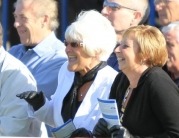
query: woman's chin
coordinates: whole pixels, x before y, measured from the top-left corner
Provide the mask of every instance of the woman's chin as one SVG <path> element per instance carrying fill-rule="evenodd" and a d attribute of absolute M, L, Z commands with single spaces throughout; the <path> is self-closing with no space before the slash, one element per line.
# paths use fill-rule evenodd
<path fill-rule="evenodd" d="M 73 66 L 68 65 L 68 71 L 73 72 L 75 72 L 75 70 Z"/>

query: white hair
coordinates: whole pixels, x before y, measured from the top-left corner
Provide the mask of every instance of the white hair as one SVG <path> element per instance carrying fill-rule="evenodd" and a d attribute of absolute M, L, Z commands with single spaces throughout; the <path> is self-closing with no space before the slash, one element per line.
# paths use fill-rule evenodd
<path fill-rule="evenodd" d="M 141 19 L 140 24 L 143 24 L 147 19 L 150 13 L 150 7 L 149 0 L 129 0 L 130 4 L 130 6 L 131 8 L 136 10 L 140 12 L 142 15 Z"/>
<path fill-rule="evenodd" d="M 163 33 L 167 33 L 167 32 L 175 29 L 179 30 L 179 21 L 175 21 L 177 22 L 172 22 L 170 23 L 166 26 L 162 27 L 162 31 Z"/>
<path fill-rule="evenodd" d="M 92 10 L 88 10 L 90 11 L 82 11 L 78 16 L 77 20 L 70 25 L 67 29 L 65 33 L 65 37 L 67 41 L 76 42 L 82 42 L 83 43 L 83 47 L 85 51 L 89 56 L 94 57 L 97 55 L 98 55 L 99 60 L 104 61 L 106 61 L 110 55 L 113 51 L 116 45 L 117 41 L 117 37 L 114 29 L 109 20 L 100 13 L 98 11 Z"/>
<path fill-rule="evenodd" d="M 179 32 L 178 34 L 179 30 L 179 21 L 174 21 L 176 22 L 172 22 L 167 25 L 163 27 L 162 28 L 161 30 L 163 34 L 164 34 L 170 31 L 174 30 L 178 30 L 177 33 L 177 38 L 176 36 L 178 44 L 179 42 Z"/>

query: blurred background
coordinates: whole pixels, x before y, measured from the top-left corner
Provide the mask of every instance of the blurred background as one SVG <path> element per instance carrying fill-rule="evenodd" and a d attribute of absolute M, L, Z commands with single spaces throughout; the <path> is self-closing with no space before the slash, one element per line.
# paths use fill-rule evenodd
<path fill-rule="evenodd" d="M 68 25 L 76 19 L 76 17 L 82 9 L 83 10 L 95 9 L 99 11 L 101 11 L 102 10 L 103 0 L 56 0 L 59 4 L 59 21 L 60 25 L 58 29 L 56 30 L 56 34 L 59 39 L 63 41 L 64 39 L 64 33 Z M 13 15 L 14 9 L 13 4 L 14 4 L 16 0 L 0 0 L 0 15 L 1 23 L 3 27 L 4 31 L 3 34 L 4 35 L 3 40 L 3 45 L 7 51 L 11 46 L 21 43 L 20 42 L 19 37 L 16 30 L 13 25 L 14 21 L 14 19 Z M 153 0 L 149 0 L 151 9 L 150 15 L 145 24 L 147 24 L 158 27 L 159 29 L 160 25 L 158 22 L 158 18 L 154 5 Z"/>

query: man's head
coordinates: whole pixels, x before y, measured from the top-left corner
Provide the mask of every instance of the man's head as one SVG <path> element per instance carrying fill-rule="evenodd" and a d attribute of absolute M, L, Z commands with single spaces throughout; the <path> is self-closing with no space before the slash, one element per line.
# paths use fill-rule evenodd
<path fill-rule="evenodd" d="M 167 67 L 170 72 L 174 74 L 175 78 L 179 77 L 179 22 L 173 22 L 162 28 L 162 31 L 165 37 L 167 44 L 168 56 Z"/>
<path fill-rule="evenodd" d="M 155 6 L 155 8 L 157 12 L 159 17 L 159 21 L 160 25 L 164 26 L 170 23 L 175 21 L 179 21 L 179 15 L 178 17 L 179 9 L 179 0 L 154 0 Z"/>
<path fill-rule="evenodd" d="M 26 45 L 27 46 L 32 46 L 36 45 L 42 41 L 42 40 L 48 36 L 51 31 L 55 30 L 58 26 L 57 16 L 58 16 L 57 2 L 54 0 L 17 0 L 15 4 L 13 5 L 15 6 L 14 17 L 15 18 L 14 27 L 16 28 L 20 38 L 22 44 Z"/>
<path fill-rule="evenodd" d="M 144 23 L 147 18 L 149 14 L 150 9 L 148 0 L 104 0 L 103 7 L 101 13 L 109 19 L 114 27 L 117 34 L 120 34 L 131 26 L 135 26 L 139 24 L 142 20 Z"/>

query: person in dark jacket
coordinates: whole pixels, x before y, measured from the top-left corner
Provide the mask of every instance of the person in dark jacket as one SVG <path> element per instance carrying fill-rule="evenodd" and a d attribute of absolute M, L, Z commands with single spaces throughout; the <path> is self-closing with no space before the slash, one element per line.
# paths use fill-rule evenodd
<path fill-rule="evenodd" d="M 179 21 L 175 22 L 173 22 L 169 24 L 168 25 L 163 27 L 162 30 L 163 33 L 167 43 L 168 59 L 166 64 L 167 70 L 171 73 L 169 74 L 170 76 L 177 85 L 179 88 L 179 53 L 178 55 L 179 51 L 179 40 L 178 42 L 179 36 Z"/>
<path fill-rule="evenodd" d="M 140 25 L 127 29 L 123 35 L 121 46 L 116 48 L 115 51 L 118 61 L 120 65 L 119 68 L 122 72 L 116 76 L 115 80 L 112 86 L 110 94 L 109 99 L 116 99 L 117 103 L 121 126 L 116 125 L 108 129 L 108 122 L 101 118 L 98 121 L 96 125 L 93 130 L 93 134 L 97 137 L 129 138 L 179 138 L 179 90 L 175 83 L 171 79 L 165 71 L 161 68 L 166 62 L 168 58 L 165 39 L 161 32 L 155 27 L 149 26 Z"/>

